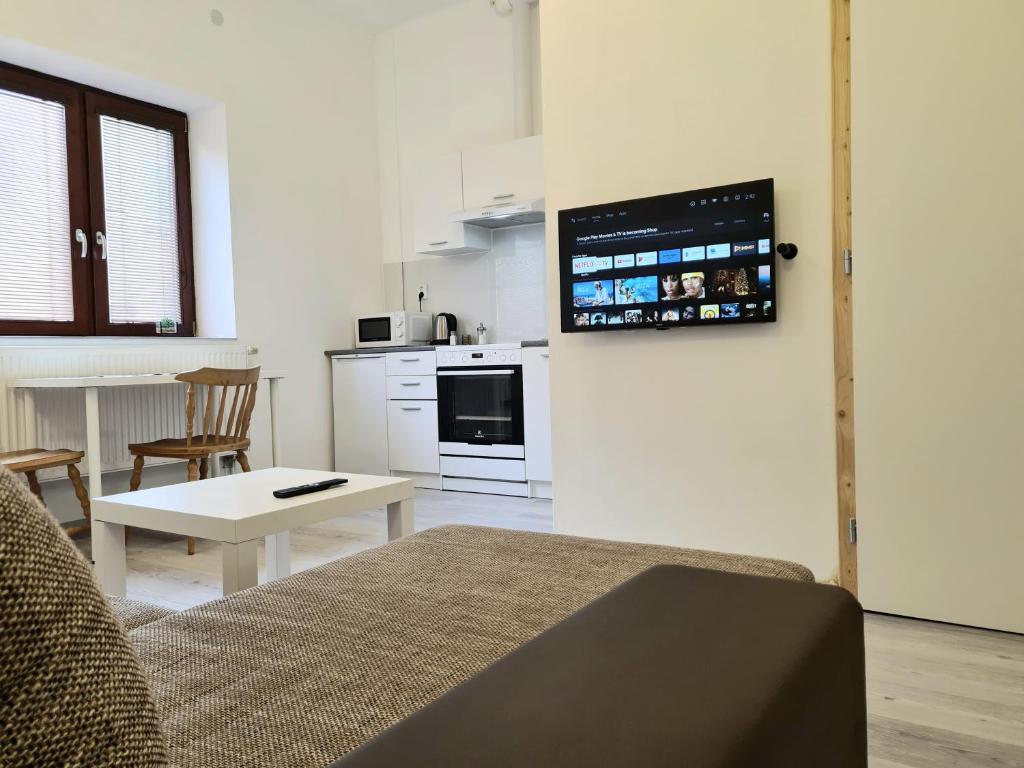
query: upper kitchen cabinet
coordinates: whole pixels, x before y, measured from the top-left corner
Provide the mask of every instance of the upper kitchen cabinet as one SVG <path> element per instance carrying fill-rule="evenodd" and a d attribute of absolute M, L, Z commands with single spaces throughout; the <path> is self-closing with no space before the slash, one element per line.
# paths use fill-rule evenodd
<path fill-rule="evenodd" d="M 480 253 L 491 249 L 491 235 L 490 230 L 451 221 L 452 215 L 464 207 L 463 196 L 462 157 L 457 153 L 444 156 L 425 163 L 417 184 L 414 205 L 414 244 L 416 253 L 435 256 Z"/>
<path fill-rule="evenodd" d="M 508 142 L 462 151 L 462 186 L 465 209 L 497 207 L 514 203 L 528 203 L 544 197 L 543 163 L 543 137 L 539 135 Z"/>

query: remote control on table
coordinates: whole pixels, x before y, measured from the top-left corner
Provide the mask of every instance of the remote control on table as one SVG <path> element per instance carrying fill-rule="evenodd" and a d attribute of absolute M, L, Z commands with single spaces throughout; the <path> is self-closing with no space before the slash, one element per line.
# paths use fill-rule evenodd
<path fill-rule="evenodd" d="M 282 489 L 273 491 L 273 494 L 276 498 L 283 499 L 316 492 L 343 485 L 349 481 L 345 478 L 335 478 L 326 480 Z"/>

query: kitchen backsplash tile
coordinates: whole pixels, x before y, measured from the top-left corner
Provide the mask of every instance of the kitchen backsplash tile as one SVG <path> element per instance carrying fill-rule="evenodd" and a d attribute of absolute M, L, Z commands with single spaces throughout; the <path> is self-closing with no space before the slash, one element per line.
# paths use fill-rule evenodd
<path fill-rule="evenodd" d="M 419 284 L 428 283 L 428 300 L 423 303 L 423 312 L 452 312 L 458 319 L 460 333 L 474 333 L 481 320 L 488 329 L 488 339 L 492 342 L 511 342 L 544 337 L 547 332 L 546 283 L 544 224 L 495 230 L 492 251 L 481 255 L 447 257 L 403 263 L 405 310 L 418 310 L 416 289 Z"/>

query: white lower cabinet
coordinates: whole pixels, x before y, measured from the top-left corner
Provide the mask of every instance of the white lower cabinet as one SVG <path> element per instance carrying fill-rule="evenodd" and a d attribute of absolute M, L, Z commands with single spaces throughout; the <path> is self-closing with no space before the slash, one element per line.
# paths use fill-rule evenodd
<path fill-rule="evenodd" d="M 384 355 L 350 355 L 332 358 L 332 377 L 335 453 L 335 471 L 387 476 L 389 468 L 385 360 Z"/>
<path fill-rule="evenodd" d="M 550 379 L 549 366 L 550 355 L 548 347 L 527 347 L 522 350 L 523 364 L 523 394 L 525 461 L 526 478 L 531 484 L 531 495 L 550 497 L 552 476 L 551 439 Z"/>
<path fill-rule="evenodd" d="M 552 498 L 549 350 L 545 347 L 527 347 L 522 350 L 523 376 L 524 448 L 510 448 L 502 457 L 440 456 L 436 375 L 436 353 L 432 351 L 340 355 L 332 359 L 336 470 L 381 475 L 391 474 L 411 477 L 419 488 L 442 488 L 442 474 L 446 475 L 446 489 Z M 472 447 L 446 445 L 447 451 L 472 452 Z"/>
<path fill-rule="evenodd" d="M 438 427 L 437 401 L 421 400 L 388 400 L 387 405 L 387 431 L 389 466 L 391 471 L 439 474 Z"/>

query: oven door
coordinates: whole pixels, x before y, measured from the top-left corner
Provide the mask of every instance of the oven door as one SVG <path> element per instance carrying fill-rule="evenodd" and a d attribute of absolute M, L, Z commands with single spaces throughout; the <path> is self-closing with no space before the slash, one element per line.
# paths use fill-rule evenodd
<path fill-rule="evenodd" d="M 439 439 L 441 443 L 466 443 L 480 445 L 523 445 L 523 413 L 522 366 L 482 367 L 437 368 Z"/>

